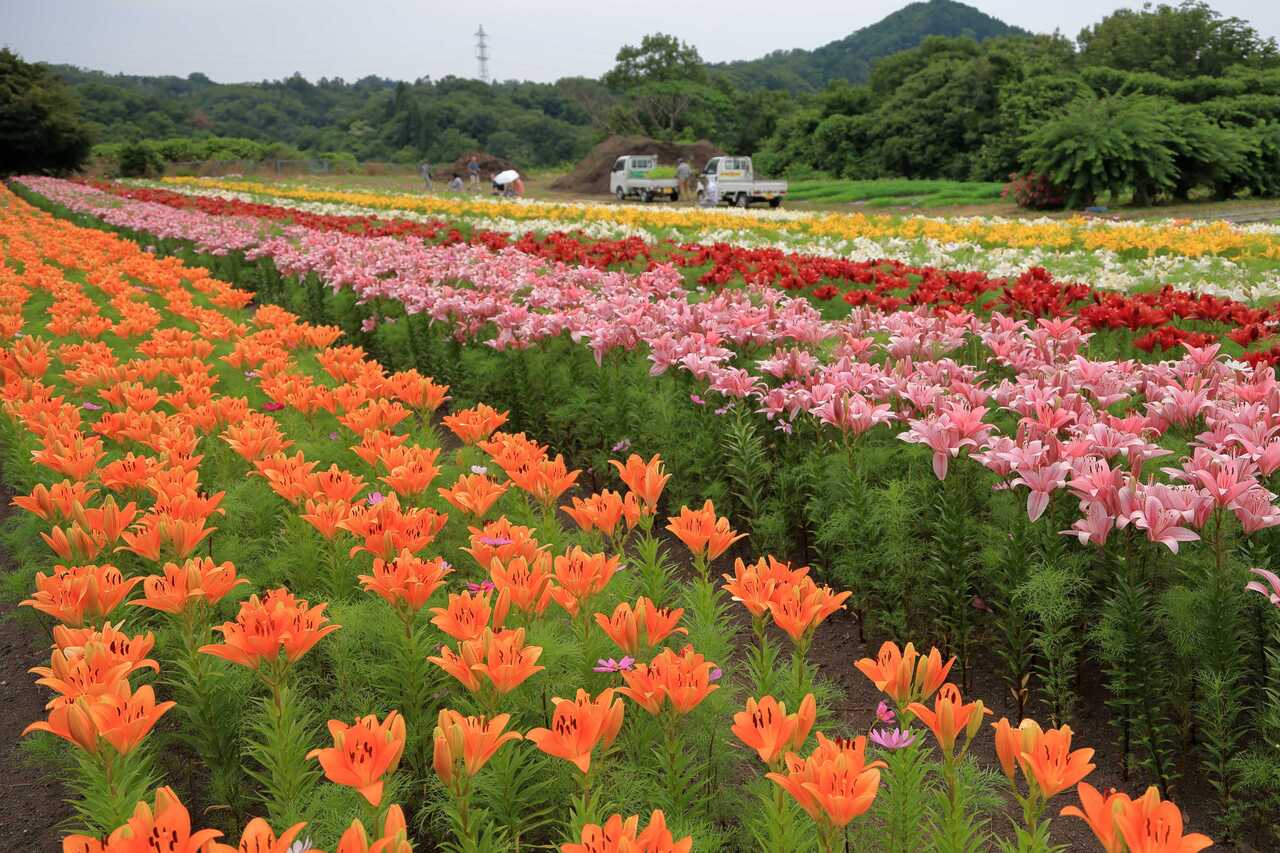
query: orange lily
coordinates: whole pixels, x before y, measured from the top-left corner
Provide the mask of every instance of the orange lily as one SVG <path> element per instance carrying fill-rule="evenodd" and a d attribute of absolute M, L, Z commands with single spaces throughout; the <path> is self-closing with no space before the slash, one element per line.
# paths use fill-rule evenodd
<path fill-rule="evenodd" d="M 486 645 L 483 638 L 461 642 L 457 654 L 448 646 L 441 646 L 439 656 L 430 656 L 426 659 L 458 680 L 471 692 L 477 691 L 481 685 L 474 668 L 482 665 L 481 662 L 485 655 Z"/>
<path fill-rule="evenodd" d="M 746 709 L 734 715 L 731 731 L 747 746 L 757 751 L 761 760 L 772 768 L 786 752 L 796 750 L 805 742 L 816 719 L 816 702 L 811 692 L 805 696 L 797 712 L 787 715 L 785 704 L 777 702 L 772 696 L 765 695 L 758 702 L 752 698 L 747 698 Z"/>
<path fill-rule="evenodd" d="M 314 646 L 321 638 L 339 629 L 339 625 L 329 624 L 323 612 L 327 605 L 323 603 L 312 607 L 304 600 L 297 599 L 284 588 L 269 591 L 261 600 L 256 594 L 242 602 L 235 620 L 214 628 L 223 634 L 224 643 L 204 645 L 198 651 L 220 657 L 256 670 L 265 662 L 275 662 L 283 654 L 288 662 L 295 662 Z"/>
<path fill-rule="evenodd" d="M 506 742 L 524 739 L 520 732 L 503 732 L 510 719 L 510 714 L 499 714 L 489 719 L 482 716 L 466 716 L 447 708 L 441 710 L 433 734 L 434 745 L 433 766 L 442 781 L 448 786 L 462 773 L 472 778 L 496 753 Z"/>
<path fill-rule="evenodd" d="M 317 758 L 330 782 L 355 788 L 373 806 L 380 806 L 384 783 L 384 776 L 395 771 L 403 752 L 406 736 L 404 719 L 392 710 L 381 723 L 374 714 L 365 716 L 348 725 L 338 720 L 329 720 L 328 728 L 334 742 L 334 747 L 313 750 L 306 754 L 308 758 Z"/>
<path fill-rule="evenodd" d="M 531 562 L 522 556 L 516 556 L 505 562 L 497 557 L 491 562 L 490 575 L 496 588 L 513 604 L 525 613 L 540 614 L 544 612 L 551 598 L 551 556 L 545 552 L 539 552 Z"/>
<path fill-rule="evenodd" d="M 1033 779 L 1043 798 L 1048 799 L 1063 791 L 1076 785 L 1096 767 L 1090 761 L 1094 753 L 1092 747 L 1071 751 L 1072 731 L 1069 726 L 1064 725 L 1059 728 L 1045 730 L 1035 737 L 1031 748 L 1020 751 L 1016 758 L 1028 779 Z"/>
<path fill-rule="evenodd" d="M 1019 757 L 1024 752 L 1031 752 L 1044 732 L 1037 722 L 1029 718 L 1023 719 L 1017 728 L 1012 727 L 1006 717 L 992 724 L 995 731 L 994 738 L 997 756 L 1003 772 L 1012 783 L 1015 779 Z"/>
<path fill-rule="evenodd" d="M 162 715 L 175 706 L 177 702 L 169 701 L 156 704 L 154 691 L 150 685 L 143 685 L 133 692 L 127 681 L 122 680 L 118 684 L 115 692 L 86 703 L 85 708 L 100 736 L 108 741 L 117 752 L 122 755 L 132 751 L 148 734 Z"/>
<path fill-rule="evenodd" d="M 456 640 L 463 641 L 472 640 L 480 637 L 488 626 L 491 612 L 492 591 L 488 590 L 481 593 L 472 593 L 468 591 L 449 594 L 447 606 L 443 608 L 438 607 L 430 609 L 434 615 L 430 622 Z"/>
<path fill-rule="evenodd" d="M 147 657 L 155 643 L 154 634 L 128 636 L 108 621 L 99 629 L 84 627 L 73 628 L 63 625 L 53 626 L 52 633 L 55 648 L 69 655 L 87 655 L 89 647 L 94 647 L 118 662 L 129 661 L 133 670 L 148 667 L 158 670 L 158 665 Z"/>
<path fill-rule="evenodd" d="M 630 698 L 651 714 L 658 714 L 667 700 L 678 714 L 688 713 L 720 686 L 713 683 L 719 676 L 717 667 L 687 645 L 678 655 L 667 647 L 648 664 L 640 663 L 634 669 L 621 672 L 626 685 L 617 691 Z"/>
<path fill-rule="evenodd" d="M 585 499 L 573 497 L 570 505 L 560 507 L 585 531 L 598 529 L 612 539 L 616 528 L 624 513 L 624 502 L 621 495 L 611 490 L 604 490 Z"/>
<path fill-rule="evenodd" d="M 660 810 L 655 810 L 650 817 L 650 822 L 643 831 L 639 831 L 639 816 L 631 816 L 625 819 L 619 814 L 610 815 L 604 825 L 588 824 L 584 825 L 580 834 L 580 843 L 572 842 L 560 845 L 560 853 L 633 853 L 691 853 L 693 841 L 691 835 L 676 842 L 666 824 L 664 813 Z"/>
<path fill-rule="evenodd" d="M 354 820 L 340 839 L 336 853 L 412 853 L 412 847 L 408 839 L 407 828 L 402 809 L 399 805 L 392 805 L 386 816 L 381 836 L 371 844 L 365 829 L 360 820 Z"/>
<path fill-rule="evenodd" d="M 624 654 L 635 656 L 641 649 L 640 628 L 644 627 L 644 646 L 649 647 L 656 646 L 673 633 L 688 634 L 688 629 L 676 626 L 684 612 L 682 607 L 674 610 L 659 608 L 648 598 L 640 597 L 633 608 L 628 602 L 618 603 L 611 617 L 601 613 L 595 613 L 595 620 Z"/>
<path fill-rule="evenodd" d="M 765 775 L 787 791 L 814 820 L 832 827 L 842 827 L 871 806 L 878 791 L 879 769 L 887 766 L 881 761 L 865 762 L 866 736 L 859 736 L 852 740 L 830 740 L 818 732 L 818 745 L 807 759 L 789 751 L 785 759 L 785 772 L 771 772 Z"/>
<path fill-rule="evenodd" d="M 940 654 L 936 648 L 932 648 L 927 656 L 921 657 L 910 642 L 902 651 L 892 642 L 886 641 L 881 647 L 876 659 L 864 658 L 856 662 L 855 666 L 901 708 L 914 701 L 922 701 L 928 698 L 941 687 L 955 661 L 954 656 L 943 665 Z"/>
<path fill-rule="evenodd" d="M 238 846 L 234 847 L 217 842 L 212 842 L 207 853 L 290 853 L 294 840 L 305 826 L 305 822 L 300 822 L 294 825 L 277 837 L 268 822 L 261 818 L 254 818 L 246 826 Z"/>
<path fill-rule="evenodd" d="M 394 560 L 388 562 L 380 558 L 373 559 L 373 575 L 360 575 L 359 580 L 366 590 L 377 594 L 393 607 L 412 613 L 417 613 L 444 582 L 444 578 L 454 570 L 441 558 L 426 560 L 415 556 L 405 548 Z"/>
<path fill-rule="evenodd" d="M 614 698 L 614 689 L 608 688 L 593 700 L 587 691 L 579 689 L 574 700 L 555 699 L 555 708 L 550 729 L 538 728 L 529 731 L 526 737 L 545 753 L 571 761 L 584 775 L 589 771 L 591 752 L 601 743 L 606 749 L 612 744 L 622 725 L 624 709 L 621 700 Z"/>
<path fill-rule="evenodd" d="M 525 469 L 508 471 L 511 481 L 519 488 L 527 492 L 545 507 L 549 507 L 569 488 L 575 483 L 581 472 L 577 470 L 569 471 L 562 456 L 558 454 L 554 459 L 544 459 L 531 463 Z"/>
<path fill-rule="evenodd" d="M 934 734 L 947 757 L 952 756 L 956 739 L 960 732 L 969 729 L 970 739 L 976 732 L 976 725 L 984 715 L 993 713 L 979 700 L 968 704 L 964 703 L 959 690 L 954 684 L 947 683 L 942 685 L 935 699 L 933 710 L 917 702 L 909 703 L 907 710 L 918 717 Z"/>
<path fill-rule="evenodd" d="M 486 404 L 480 404 L 471 408 L 462 410 L 444 417 L 442 421 L 464 444 L 473 445 L 489 437 L 496 429 L 507 421 L 508 412 L 500 413 Z"/>
<path fill-rule="evenodd" d="M 158 672 L 158 664 L 152 659 L 137 660 L 117 654 L 99 640 L 90 639 L 85 646 L 64 650 L 56 647 L 51 654 L 50 666 L 30 668 L 30 672 L 42 676 L 35 682 L 60 694 L 46 706 L 50 707 L 71 702 L 80 697 L 94 698 L 113 693 L 117 685 L 137 669 L 149 667 Z"/>
<path fill-rule="evenodd" d="M 310 524 L 327 540 L 333 540 L 339 529 L 344 529 L 343 523 L 351 515 L 351 504 L 343 501 L 315 500 L 307 499 L 305 505 L 306 513 L 300 514 L 300 518 Z"/>
<path fill-rule="evenodd" d="M 35 579 L 36 591 L 31 598 L 20 603 L 47 614 L 64 624 L 77 627 L 87 622 L 96 623 L 117 607 L 135 586 L 144 580 L 140 577 L 125 579 L 118 568 L 110 564 L 71 566 L 56 565 L 52 577 L 38 572 Z"/>
<path fill-rule="evenodd" d="M 631 454 L 624 464 L 612 459 L 609 463 L 618 470 L 620 477 L 630 490 L 642 502 L 645 514 L 653 514 L 656 510 L 658 501 L 664 488 L 670 477 L 664 470 L 661 458 L 656 453 L 647 463 L 637 454 Z"/>
<path fill-rule="evenodd" d="M 535 664 L 541 655 L 542 648 L 538 646 L 524 646 L 525 630 L 521 629 L 493 631 L 486 629 L 483 635 L 475 642 L 481 645 L 482 651 L 471 666 L 472 670 L 485 676 L 499 694 L 508 693 L 544 667 Z"/>
<path fill-rule="evenodd" d="M 100 850 L 109 853 L 208 853 L 214 841 L 222 835 L 220 831 L 209 829 L 192 831 L 190 815 L 171 788 L 163 787 L 156 791 L 154 808 L 143 802 L 139 802 L 127 823 L 112 832 L 104 847 L 100 841 L 84 836 L 71 836 L 64 843 L 64 851 Z M 163 840 L 163 847 L 157 846 L 158 840 Z"/>
<path fill-rule="evenodd" d="M 717 517 L 715 508 L 711 500 L 707 500 L 700 510 L 691 510 L 687 507 L 682 507 L 678 516 L 670 517 L 667 529 L 680 539 L 696 557 L 709 561 L 715 559 L 725 552 L 732 543 L 744 537 L 747 534 L 737 534 L 731 528 L 727 518 Z"/>
<path fill-rule="evenodd" d="M 86 483 L 65 480 L 48 487 L 43 484 L 37 484 L 28 495 L 15 496 L 10 502 L 15 506 L 26 510 L 47 521 L 54 521 L 60 518 L 69 518 L 72 514 L 72 507 L 78 504 L 84 505 L 97 494 L 97 490 Z"/>
<path fill-rule="evenodd" d="M 533 535 L 533 530 L 527 527 L 513 524 L 504 516 L 486 524 L 481 528 L 469 527 L 470 547 L 462 549 L 474 558 L 482 570 L 490 571 L 494 557 L 500 559 L 504 564 L 513 558 L 519 556 L 530 562 L 536 559 L 541 547 Z"/>
<path fill-rule="evenodd" d="M 1075 806 L 1064 807 L 1059 814 L 1066 816 L 1074 816 L 1086 821 L 1106 853 L 1123 853 L 1125 846 L 1117 828 L 1117 813 L 1122 810 L 1126 810 L 1131 801 L 1128 795 L 1112 790 L 1105 796 L 1086 782 L 1080 782 L 1077 788 L 1078 794 L 1083 810 Z"/>
<path fill-rule="evenodd" d="M 605 589 L 618 568 L 619 556 L 608 556 L 602 553 L 588 553 L 576 545 L 563 554 L 556 556 L 553 561 L 554 570 L 557 586 L 552 592 L 553 599 L 572 615 L 576 616 L 581 604 Z"/>
<path fill-rule="evenodd" d="M 493 505 L 509 489 L 509 485 L 496 483 L 483 474 L 461 475 L 450 488 L 439 488 L 438 493 L 453 506 L 461 512 L 471 515 L 478 519 L 486 515 Z"/>
<path fill-rule="evenodd" d="M 1174 803 L 1161 800 L 1157 787 L 1151 786 L 1143 795 L 1126 803 L 1121 802 L 1116 810 L 1116 824 L 1130 853 L 1195 853 L 1212 845 L 1213 841 L 1203 834 L 1195 833 L 1183 835 L 1183 815 Z"/>
<path fill-rule="evenodd" d="M 820 623 L 833 613 L 844 608 L 844 601 L 851 596 L 852 592 L 835 593 L 830 587 L 818 585 L 807 576 L 800 582 L 775 590 L 768 604 L 769 611 L 775 624 L 782 628 L 797 645 L 806 645 L 812 633 Z"/>
<path fill-rule="evenodd" d="M 59 704 L 50 709 L 47 721 L 37 721 L 30 724 L 22 731 L 23 736 L 35 731 L 44 731 L 64 739 L 92 754 L 97 754 L 99 747 L 99 733 L 87 708 L 87 700 L 81 699 L 73 703 Z"/>
<path fill-rule="evenodd" d="M 425 377 L 413 369 L 393 373 L 387 380 L 387 389 L 399 400 L 419 411 L 433 412 L 448 399 L 449 386 L 436 384 L 430 377 Z"/>

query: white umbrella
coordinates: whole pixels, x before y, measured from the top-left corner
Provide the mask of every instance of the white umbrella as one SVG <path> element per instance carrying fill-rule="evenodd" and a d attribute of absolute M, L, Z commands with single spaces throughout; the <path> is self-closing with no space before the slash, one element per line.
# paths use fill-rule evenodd
<path fill-rule="evenodd" d="M 505 185 L 514 182 L 520 177 L 518 172 L 515 170 L 506 170 L 499 173 L 493 178 L 494 183 L 501 185 Z"/>

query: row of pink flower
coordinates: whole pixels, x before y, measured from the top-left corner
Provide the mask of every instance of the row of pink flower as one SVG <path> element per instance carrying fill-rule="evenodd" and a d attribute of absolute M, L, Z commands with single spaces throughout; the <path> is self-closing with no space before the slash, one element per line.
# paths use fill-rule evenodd
<path fill-rule="evenodd" d="M 1071 494 L 1079 503 L 1080 516 L 1065 533 L 1097 546 L 1129 526 L 1173 550 L 1196 538 L 1215 513 L 1232 513 L 1247 534 L 1280 523 L 1280 512 L 1265 482 L 1280 464 L 1280 387 L 1271 368 L 1252 368 L 1220 359 L 1216 346 L 1190 349 L 1179 362 L 1093 361 L 1081 354 L 1090 336 L 1068 319 L 1039 321 L 1034 327 L 998 314 L 856 311 L 840 322 L 825 322 L 809 303 L 764 286 L 691 295 L 678 272 L 665 266 L 639 275 L 559 265 L 520 252 L 463 245 L 436 247 L 409 240 L 267 226 L 254 219 L 223 217 L 112 197 L 85 186 L 49 179 L 24 179 L 30 188 L 72 209 L 95 215 L 114 225 L 189 240 L 205 252 L 245 251 L 249 257 L 268 257 L 286 274 L 313 274 L 332 288 L 351 288 L 365 303 L 393 304 L 451 326 L 458 338 L 502 349 L 524 347 L 565 334 L 591 348 L 598 360 L 612 348 L 647 350 L 654 376 L 678 367 L 726 400 L 751 405 L 788 433 L 798 418 L 812 416 L 852 438 L 882 424 L 905 427 L 898 437 L 929 449 L 938 478 L 946 477 L 951 461 L 964 453 L 1001 477 L 997 488 L 1026 489 L 1028 517 L 1038 519 L 1056 493 Z M 1188 438 L 1198 429 L 1192 456 L 1157 469 L 1151 461 L 1171 454 L 1158 440 L 1171 429 Z M 947 355 L 976 338 L 999 379 Z M 991 421 L 1004 411 L 1007 433 Z"/>

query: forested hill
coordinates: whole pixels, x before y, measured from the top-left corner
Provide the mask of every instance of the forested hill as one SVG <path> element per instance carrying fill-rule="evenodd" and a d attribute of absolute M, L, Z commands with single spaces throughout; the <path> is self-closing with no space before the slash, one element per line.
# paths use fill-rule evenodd
<path fill-rule="evenodd" d="M 740 88 L 784 89 L 795 92 L 821 90 L 832 80 L 841 79 L 855 83 L 867 82 L 873 64 L 877 59 L 915 47 L 929 36 L 967 36 L 979 41 L 998 36 L 1028 35 L 1027 31 L 1009 25 L 971 6 L 951 0 L 928 0 L 910 4 L 877 22 L 814 50 L 796 49 L 775 51 L 759 59 L 716 64 L 711 67 L 726 73 Z"/>
<path fill-rule="evenodd" d="M 606 95 L 600 82 L 574 77 L 552 84 L 509 82 L 490 85 L 454 77 L 405 83 L 369 76 L 354 82 L 325 78 L 314 83 L 296 74 L 284 80 L 255 83 L 218 83 L 197 72 L 186 77 L 113 75 L 58 64 L 52 70 L 72 86 L 96 143 L 115 143 L 143 139 L 214 136 L 278 143 L 300 150 L 348 152 L 361 160 L 411 159 L 425 154 L 444 161 L 477 147 L 521 163 L 560 163 L 579 157 L 591 144 L 591 126 Z"/>

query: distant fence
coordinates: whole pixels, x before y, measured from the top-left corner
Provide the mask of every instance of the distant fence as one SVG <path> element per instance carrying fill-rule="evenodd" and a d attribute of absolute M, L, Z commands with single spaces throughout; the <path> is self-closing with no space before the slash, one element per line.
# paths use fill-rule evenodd
<path fill-rule="evenodd" d="M 415 165 L 369 161 L 359 163 L 318 159 L 307 159 L 293 160 L 273 159 L 264 161 L 242 160 L 218 160 L 166 163 L 165 174 L 171 176 L 185 176 L 218 177 L 230 175 L 262 176 L 281 175 L 416 175 L 417 169 Z"/>

